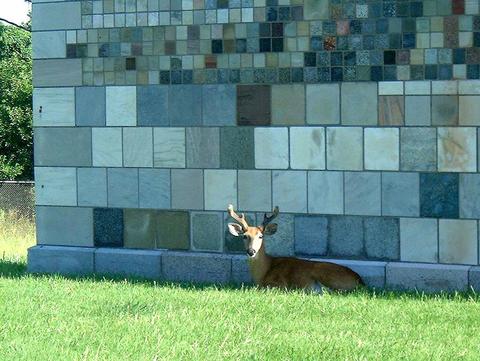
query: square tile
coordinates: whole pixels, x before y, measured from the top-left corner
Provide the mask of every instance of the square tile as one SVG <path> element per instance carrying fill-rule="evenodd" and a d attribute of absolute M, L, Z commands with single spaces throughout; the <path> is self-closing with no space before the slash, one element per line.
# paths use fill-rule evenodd
<path fill-rule="evenodd" d="M 95 247 L 123 247 L 123 232 L 124 228 L 123 209 L 101 208 L 95 208 L 93 211 L 93 221 L 94 243 Z"/>
<path fill-rule="evenodd" d="M 76 168 L 52 167 L 35 167 L 35 189 L 36 205 L 42 205 L 77 206 L 77 187 Z"/>
<path fill-rule="evenodd" d="M 123 247 L 128 248 L 153 249 L 156 248 L 156 225 L 155 227 L 157 212 L 149 210 L 125 209 L 124 212 L 124 234 Z"/>
<path fill-rule="evenodd" d="M 33 87 L 55 87 L 60 86 L 65 87 L 78 86 L 82 85 L 82 59 L 46 59 L 42 60 L 33 60 Z M 66 89 L 57 89 L 57 91 L 63 91 Z"/>
<path fill-rule="evenodd" d="M 365 169 L 372 170 L 399 170 L 399 128 L 365 128 Z"/>
<path fill-rule="evenodd" d="M 36 31 L 43 30 L 72 29 L 81 29 L 81 4 L 76 2 L 65 2 L 63 3 L 37 3 L 33 5 L 32 12 L 34 15 L 32 18 L 32 30 Z"/>
<path fill-rule="evenodd" d="M 106 88 L 106 126 L 134 126 L 137 124 L 136 93 L 136 86 L 110 86 Z"/>
<path fill-rule="evenodd" d="M 145 128 L 135 127 L 137 128 L 123 128 L 123 158 L 125 167 L 153 167 L 153 139 L 152 128 L 147 127 Z"/>
<path fill-rule="evenodd" d="M 220 141 L 219 128 L 186 128 L 186 153 L 187 167 L 192 168 L 218 168 L 220 164 Z"/>
<path fill-rule="evenodd" d="M 450 173 L 420 173 L 420 217 L 445 218 L 458 218 L 459 212 L 459 179 L 458 174 Z"/>
<path fill-rule="evenodd" d="M 173 126 L 198 126 L 202 124 L 202 91 L 201 86 L 195 85 L 175 85 L 170 87 L 169 100 L 169 110 L 170 124 Z"/>
<path fill-rule="evenodd" d="M 425 262 L 434 263 L 438 262 L 438 227 L 436 219 L 404 218 L 400 218 L 400 260 L 410 262 Z"/>
<path fill-rule="evenodd" d="M 204 208 L 204 188 L 203 171 L 199 169 L 171 169 L 171 176 L 172 198 L 172 209 L 192 209 L 196 210 Z"/>
<path fill-rule="evenodd" d="M 153 162 L 155 167 L 170 168 L 184 168 L 186 160 L 185 132 L 185 128 L 172 128 L 154 128 L 153 131 L 154 140 L 153 142 L 154 158 Z"/>
<path fill-rule="evenodd" d="M 400 169 L 404 171 L 436 171 L 436 129 L 424 127 L 425 128 L 416 127 L 414 128 L 401 128 L 400 139 L 401 152 L 400 163 Z"/>
<path fill-rule="evenodd" d="M 438 128 L 438 170 L 442 172 L 476 172 L 477 168 L 477 159 L 476 128 L 470 128 L 466 127 L 462 128 L 442 128 Z"/>
<path fill-rule="evenodd" d="M 300 171 L 272 171 L 273 202 L 275 206 L 279 205 L 280 211 L 287 212 L 307 213 L 307 185 L 306 172 Z"/>
<path fill-rule="evenodd" d="M 106 93 L 105 87 L 77 87 L 75 90 L 75 104 L 76 126 L 104 126 L 106 123 Z"/>
<path fill-rule="evenodd" d="M 188 212 L 159 211 L 157 215 L 156 226 L 157 244 L 157 248 L 174 249 L 181 249 L 186 250 L 190 248 L 190 224 Z"/>
<path fill-rule="evenodd" d="M 398 218 L 376 217 L 366 217 L 364 220 L 364 226 L 365 248 L 366 254 L 369 259 L 394 260 L 398 260 L 400 257 L 400 237 L 399 222 Z"/>
<path fill-rule="evenodd" d="M 381 186 L 380 173 L 372 172 L 345 172 L 344 176 L 345 186 L 345 214 L 356 215 L 381 215 Z"/>
<path fill-rule="evenodd" d="M 108 190 L 108 207 L 138 208 L 138 169 L 112 169 L 107 170 Z"/>
<path fill-rule="evenodd" d="M 391 216 L 419 216 L 419 177 L 418 173 L 382 173 L 382 215 Z"/>
<path fill-rule="evenodd" d="M 255 167 L 262 169 L 287 169 L 289 165 L 289 154 L 288 128 L 255 128 Z"/>
<path fill-rule="evenodd" d="M 478 242 L 477 221 L 471 220 L 451 220 L 439 220 L 439 259 L 440 263 L 467 264 L 478 265 Z"/>
<path fill-rule="evenodd" d="M 74 88 L 35 88 L 33 92 L 33 126 L 75 126 L 75 95 Z"/>
<path fill-rule="evenodd" d="M 222 127 L 220 130 L 220 165 L 222 168 L 245 169 L 252 169 L 255 167 L 254 140 L 254 129 L 251 127 Z"/>
<path fill-rule="evenodd" d="M 123 163 L 122 146 L 122 128 L 92 128 L 92 156 L 93 166 L 100 167 L 122 167 Z"/>
<path fill-rule="evenodd" d="M 272 210 L 272 201 L 271 178 L 271 171 L 253 170 L 238 170 L 238 200 L 239 204 L 238 207 L 240 210 L 253 211 L 263 211 L 268 212 Z"/>
<path fill-rule="evenodd" d="M 270 125 L 271 119 L 271 87 L 268 85 L 237 85 L 237 125 L 253 125 L 257 126 L 264 125 Z"/>
<path fill-rule="evenodd" d="M 472 218 L 476 219 L 480 218 L 480 174 L 460 174 L 459 191 L 460 218 Z"/>
<path fill-rule="evenodd" d="M 274 220 L 278 225 L 277 231 L 274 235 L 266 236 L 264 240 L 267 254 L 276 257 L 294 256 L 294 215 L 290 214 L 284 214 L 280 213 L 278 217 Z M 261 214 L 257 214 L 257 224 L 261 224 L 263 220 L 263 213 Z"/>
<path fill-rule="evenodd" d="M 377 96 L 377 83 L 367 83 L 363 82 L 355 83 L 343 82 L 341 88 L 342 103 L 341 104 L 342 124 L 347 125 L 377 125 L 377 105 L 378 101 Z"/>
<path fill-rule="evenodd" d="M 329 127 L 327 130 L 327 169 L 332 170 L 363 170 L 363 129 L 359 127 Z"/>
<path fill-rule="evenodd" d="M 471 95 L 473 96 L 459 96 L 459 125 L 467 125 L 480 126 L 480 96 Z"/>
<path fill-rule="evenodd" d="M 170 188 L 170 170 L 162 169 L 139 169 L 139 208 L 164 209 L 169 209 L 171 201 Z"/>
<path fill-rule="evenodd" d="M 138 126 L 169 126 L 169 96 L 168 98 L 169 87 L 160 85 L 151 85 L 147 86 L 137 86 L 137 108 Z"/>
<path fill-rule="evenodd" d="M 443 126 L 454 125 L 458 125 L 458 96 L 444 95 L 436 95 L 432 97 L 432 125 Z"/>
<path fill-rule="evenodd" d="M 308 172 L 308 213 L 331 214 L 343 214 L 344 212 L 343 205 L 344 203 L 343 172 L 332 172 L 328 171 L 322 172 L 316 171 Z"/>
<path fill-rule="evenodd" d="M 91 208 L 61 207 L 41 207 L 36 207 L 35 219 L 36 225 L 36 234 L 37 244 L 42 245 L 55 245 L 76 246 L 93 247 L 93 213 Z"/>
<path fill-rule="evenodd" d="M 103 207 L 107 206 L 107 173 L 105 168 L 78 168 L 77 171 L 78 193 L 78 206 Z"/>
<path fill-rule="evenodd" d="M 205 195 L 205 210 L 224 210 L 230 203 L 235 207 L 237 204 L 237 170 L 205 170 L 204 173 Z"/>
<path fill-rule="evenodd" d="M 219 84 L 217 85 L 205 85 L 202 89 L 202 109 L 203 125 L 213 126 L 215 125 L 222 126 L 235 125 L 236 113 L 236 90 L 235 85 Z"/>
<path fill-rule="evenodd" d="M 308 124 L 340 124 L 340 87 L 338 83 L 334 84 L 306 84 L 306 120 Z"/>
<path fill-rule="evenodd" d="M 192 242 L 192 246 L 195 250 L 222 251 L 223 229 L 223 218 L 222 213 L 209 213 L 191 212 L 191 226 L 192 232 L 191 236 Z"/>
<path fill-rule="evenodd" d="M 329 220 L 328 249 L 328 254 L 332 256 L 349 257 L 362 257 L 364 254 L 364 246 L 363 233 L 364 235 L 363 220 L 361 217 L 344 216 L 331 216 Z"/>
<path fill-rule="evenodd" d="M 404 124 L 405 106 L 404 101 L 404 97 L 400 95 L 393 95 L 389 96 L 379 96 L 379 125 L 386 126 L 399 126 Z"/>
<path fill-rule="evenodd" d="M 295 254 L 314 255 L 326 255 L 327 251 L 328 237 L 328 217 L 310 216 L 295 216 Z"/>
<path fill-rule="evenodd" d="M 279 125 L 301 125 L 305 123 L 305 86 L 302 84 L 291 84 L 287 85 L 272 85 L 272 124 Z"/>
<path fill-rule="evenodd" d="M 39 31 L 32 33 L 32 59 L 53 58 L 66 58 L 66 31 L 58 31 L 38 32 Z"/>
<path fill-rule="evenodd" d="M 330 1 L 305 0 L 304 5 L 304 16 L 305 20 L 316 20 L 323 19 L 327 20 L 329 17 L 329 5 Z"/>
<path fill-rule="evenodd" d="M 292 169 L 325 169 L 325 129 L 322 127 L 292 127 L 290 130 L 290 163 Z"/>
<path fill-rule="evenodd" d="M 431 123 L 431 96 L 405 96 L 405 125 L 410 126 L 429 126 Z"/>

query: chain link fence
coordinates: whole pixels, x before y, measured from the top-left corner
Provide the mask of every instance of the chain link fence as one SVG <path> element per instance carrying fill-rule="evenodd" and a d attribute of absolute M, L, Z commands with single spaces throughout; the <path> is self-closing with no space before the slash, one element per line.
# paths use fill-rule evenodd
<path fill-rule="evenodd" d="M 13 212 L 26 217 L 33 218 L 35 210 L 34 203 L 34 182 L 29 181 L 25 182 L 17 181 L 0 181 L 0 211 Z"/>

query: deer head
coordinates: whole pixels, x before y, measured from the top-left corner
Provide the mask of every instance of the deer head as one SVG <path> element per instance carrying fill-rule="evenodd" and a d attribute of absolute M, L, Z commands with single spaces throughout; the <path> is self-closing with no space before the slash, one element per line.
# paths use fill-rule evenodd
<path fill-rule="evenodd" d="M 279 213 L 279 208 L 275 207 L 272 214 L 269 217 L 265 212 L 263 223 L 259 226 L 249 226 L 243 213 L 239 216 L 233 209 L 233 205 L 228 205 L 228 214 L 238 223 L 229 223 L 228 226 L 229 232 L 234 236 L 243 238 L 247 253 L 250 257 L 254 258 L 263 245 L 263 235 L 273 235 L 277 230 L 278 225 L 274 223 L 270 223 L 273 219 L 277 217 Z"/>

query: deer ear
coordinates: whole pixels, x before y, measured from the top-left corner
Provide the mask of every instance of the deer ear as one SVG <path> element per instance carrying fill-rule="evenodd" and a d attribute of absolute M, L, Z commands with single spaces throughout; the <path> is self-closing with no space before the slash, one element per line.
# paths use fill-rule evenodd
<path fill-rule="evenodd" d="M 263 234 L 266 235 L 272 235 L 276 233 L 277 231 L 278 225 L 276 223 L 273 223 L 266 225 L 263 231 Z"/>
<path fill-rule="evenodd" d="M 228 226 L 229 231 L 232 235 L 237 237 L 243 235 L 244 231 L 243 232 L 242 226 L 236 223 L 229 223 Z"/>

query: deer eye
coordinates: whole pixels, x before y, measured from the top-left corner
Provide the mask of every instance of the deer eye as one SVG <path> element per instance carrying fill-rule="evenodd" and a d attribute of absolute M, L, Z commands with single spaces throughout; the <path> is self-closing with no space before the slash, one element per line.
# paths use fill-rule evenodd
<path fill-rule="evenodd" d="M 260 234 L 259 237 L 259 239 L 263 239 L 263 234 Z"/>

